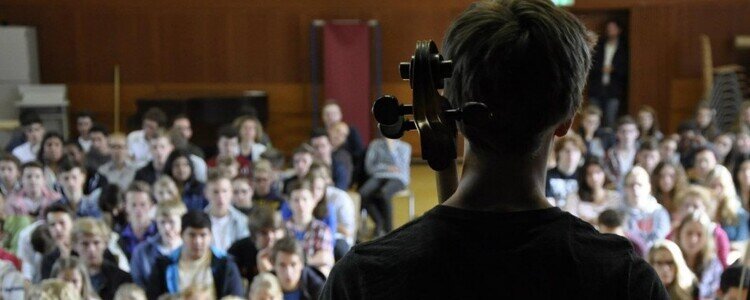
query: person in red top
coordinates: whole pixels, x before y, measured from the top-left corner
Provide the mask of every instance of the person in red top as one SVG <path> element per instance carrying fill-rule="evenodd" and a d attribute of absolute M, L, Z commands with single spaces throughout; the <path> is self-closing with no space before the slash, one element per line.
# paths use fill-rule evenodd
<path fill-rule="evenodd" d="M 8 261 L 12 263 L 18 271 L 21 271 L 21 260 L 13 254 L 0 247 L 0 260 Z M 5 235 L 5 233 L 3 230 L 5 221 L 4 218 L 0 218 L 0 240 L 4 239 Z"/>
<path fill-rule="evenodd" d="M 220 157 L 234 157 L 240 166 L 238 175 L 248 177 L 252 176 L 252 162 L 240 154 L 238 133 L 237 129 L 231 126 L 222 126 L 218 132 L 218 139 L 217 144 L 218 154 L 207 161 L 208 168 L 216 168 Z"/>

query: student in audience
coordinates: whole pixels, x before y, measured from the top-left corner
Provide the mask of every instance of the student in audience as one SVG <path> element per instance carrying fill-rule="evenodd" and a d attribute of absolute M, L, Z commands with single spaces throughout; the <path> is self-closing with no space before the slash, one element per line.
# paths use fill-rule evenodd
<path fill-rule="evenodd" d="M 732 133 L 726 132 L 728 133 L 722 133 L 716 136 L 716 137 L 712 142 L 717 155 L 717 159 L 718 163 L 726 166 L 730 166 L 730 161 L 731 153 L 734 147 L 735 143 L 735 135 Z"/>
<path fill-rule="evenodd" d="M 72 237 L 73 250 L 78 254 L 90 277 L 92 285 L 99 295 L 104 299 L 112 299 L 117 288 L 123 283 L 132 282 L 131 275 L 120 269 L 117 265 L 104 258 L 105 252 L 111 231 L 104 222 L 87 217 L 77 219 L 74 225 Z"/>
<path fill-rule="evenodd" d="M 667 161 L 665 160 L 656 165 L 651 178 L 652 191 L 652 195 L 656 198 L 657 202 L 666 208 L 670 215 L 674 214 L 677 208 L 674 204 L 674 199 L 677 194 L 688 185 L 687 177 L 683 168 L 678 162 Z"/>
<path fill-rule="evenodd" d="M 714 138 L 720 134 L 720 129 L 716 125 L 714 120 L 716 112 L 710 105 L 707 101 L 702 101 L 698 106 L 695 116 L 695 124 L 699 131 L 699 134 L 709 141 L 714 140 Z"/>
<path fill-rule="evenodd" d="M 148 163 L 137 171 L 134 180 L 144 181 L 149 184 L 153 184 L 165 171 L 164 169 L 167 158 L 174 148 L 172 143 L 167 133 L 161 130 L 160 130 L 149 140 L 151 159 Z"/>
<path fill-rule="evenodd" d="M 57 176 L 60 171 L 59 165 L 66 157 L 63 149 L 64 145 L 63 136 L 56 132 L 47 132 L 42 139 L 41 147 L 36 160 L 44 165 L 44 173 L 48 186 L 52 189 L 58 188 L 57 181 Z"/>
<path fill-rule="evenodd" d="M 27 287 L 28 283 L 23 276 L 10 262 L 4 261 L 0 261 L 0 278 L 2 278 L 2 282 L 0 284 L 0 296 L 3 299 L 25 299 Z"/>
<path fill-rule="evenodd" d="M 392 213 L 391 200 L 394 195 L 408 186 L 410 181 L 410 170 L 411 146 L 407 143 L 396 140 L 381 138 L 371 142 L 368 148 L 365 160 L 365 169 L 370 177 L 358 190 L 362 198 L 362 205 L 375 222 L 377 236 L 392 231 Z"/>
<path fill-rule="evenodd" d="M 310 185 L 314 202 L 313 217 L 318 220 L 324 223 L 332 230 L 332 235 L 335 228 L 338 228 L 338 219 L 334 209 L 327 200 L 325 191 L 330 179 L 330 175 L 324 175 L 319 172 L 312 173 L 314 170 L 325 169 L 327 172 L 328 167 L 319 163 L 313 163 L 306 177 L 296 185 Z M 284 221 L 289 221 L 293 215 L 289 202 L 284 202 L 281 206 L 280 211 Z"/>
<path fill-rule="evenodd" d="M 750 209 L 750 160 L 745 160 L 740 164 L 738 169 L 735 173 L 735 177 L 737 184 L 737 190 L 740 202 L 741 202 L 742 206 L 746 211 Z"/>
<path fill-rule="evenodd" d="M 680 123 L 677 131 L 679 136 L 677 150 L 680 156 L 681 164 L 687 169 L 693 168 L 695 161 L 696 150 L 707 145 L 707 141 L 700 133 L 695 123 L 687 121 Z"/>
<path fill-rule="evenodd" d="M 41 273 L 41 267 L 44 255 L 55 249 L 54 241 L 51 236 L 47 227 L 45 220 L 38 220 L 24 227 L 18 234 L 16 253 L 21 260 L 21 271 L 24 278 L 32 283 L 37 283 L 42 280 Z M 3 223 L 3 236 L 7 227 Z M 12 247 L 4 247 L 5 249 L 12 250 Z M 31 239 L 36 234 L 36 239 Z M 37 228 L 39 232 L 36 233 Z"/>
<path fill-rule="evenodd" d="M 659 151 L 658 144 L 655 140 L 643 140 L 636 155 L 636 165 L 640 166 L 648 172 L 650 176 L 653 176 L 653 172 L 657 165 L 661 160 Z"/>
<path fill-rule="evenodd" d="M 152 159 L 151 144 L 151 140 L 158 137 L 158 133 L 166 126 L 167 118 L 163 111 L 158 108 L 151 108 L 143 115 L 142 124 L 142 129 L 129 133 L 127 139 L 127 143 L 129 147 L 129 152 L 133 158 L 133 162 L 137 165 L 145 164 Z"/>
<path fill-rule="evenodd" d="M 190 140 L 193 136 L 193 132 L 191 124 L 191 120 L 185 114 L 181 114 L 176 116 L 173 120 L 172 125 L 172 129 L 180 133 L 183 138 L 188 142 L 185 148 L 188 152 L 201 158 L 205 158 L 205 154 L 201 148 L 190 142 Z"/>
<path fill-rule="evenodd" d="M 667 236 L 672 239 L 677 228 L 681 223 L 684 217 L 698 211 L 711 216 L 716 209 L 715 203 L 712 198 L 711 192 L 709 189 L 696 185 L 690 185 L 676 195 L 675 202 L 677 209 L 673 215 L 672 224 L 673 231 Z M 727 260 L 730 250 L 730 243 L 726 233 L 719 224 L 712 221 L 713 233 L 717 256 L 724 267 L 727 265 Z"/>
<path fill-rule="evenodd" d="M 269 273 L 262 273 L 255 277 L 250 285 L 248 294 L 248 298 L 254 300 L 258 299 L 261 300 L 283 300 L 284 298 L 283 292 L 277 277 L 273 274 Z"/>
<path fill-rule="evenodd" d="M 228 178 L 234 179 L 239 176 L 240 172 L 240 166 L 236 159 L 231 157 L 221 157 L 217 159 L 217 164 L 214 170 L 219 173 Z"/>
<path fill-rule="evenodd" d="M 238 210 L 245 215 L 250 215 L 254 207 L 253 204 L 253 189 L 250 183 L 250 179 L 243 177 L 239 177 L 232 179 L 232 205 Z"/>
<path fill-rule="evenodd" d="M 125 193 L 125 210 L 129 221 L 120 233 L 120 238 L 118 243 L 129 259 L 132 259 L 132 254 L 136 246 L 144 242 L 149 238 L 158 234 L 157 226 L 153 219 L 151 212 L 153 202 L 151 196 L 151 190 L 149 185 L 144 182 L 134 181 Z"/>
<path fill-rule="evenodd" d="M 82 300 L 79 292 L 75 290 L 75 287 L 71 284 L 58 279 L 48 279 L 43 281 L 37 286 L 31 286 L 27 295 L 27 299 L 55 299 L 78 300 Z"/>
<path fill-rule="evenodd" d="M 91 280 L 86 268 L 78 257 L 59 258 L 54 264 L 51 271 L 51 277 L 72 284 L 75 288 L 80 293 L 81 299 L 91 300 L 99 298 L 91 283 Z"/>
<path fill-rule="evenodd" d="M 109 133 L 105 127 L 101 125 L 94 125 L 90 131 L 91 145 L 90 149 L 86 151 L 85 158 L 88 167 L 96 170 L 103 165 L 111 160 L 111 156 L 107 138 Z"/>
<path fill-rule="evenodd" d="M 552 204 L 563 208 L 566 204 L 566 200 L 569 195 L 577 192 L 579 187 L 578 182 L 581 161 L 585 154 L 586 149 L 582 139 L 573 132 L 556 140 L 555 142 L 554 149 L 556 160 L 556 166 L 547 172 L 545 194 L 549 198 L 553 200 Z"/>
<path fill-rule="evenodd" d="M 669 214 L 665 208 L 659 204 L 651 194 L 651 186 L 648 174 L 644 169 L 639 166 L 635 166 L 625 177 L 624 183 L 625 197 L 624 205 L 622 209 L 627 217 L 626 230 L 641 237 L 646 242 L 647 246 L 651 246 L 655 241 L 665 238 L 670 230 L 670 218 Z"/>
<path fill-rule="evenodd" d="M 250 236 L 239 240 L 232 244 L 232 246 L 226 251 L 234 257 L 241 274 L 248 282 L 252 282 L 254 277 L 260 273 L 272 271 L 273 267 L 271 260 L 271 249 L 275 243 L 286 235 L 286 229 L 281 217 L 277 212 L 266 207 L 259 207 L 252 212 L 249 216 L 249 224 Z"/>
<path fill-rule="evenodd" d="M 333 150 L 333 156 L 344 156 L 347 154 L 338 154 L 339 151 L 347 152 L 352 158 L 353 167 L 352 178 L 353 182 L 352 185 L 356 184 L 356 185 L 361 186 L 366 179 L 366 174 L 364 171 L 364 149 L 348 149 L 346 144 L 350 131 L 350 127 L 344 122 L 336 122 L 326 128 Z M 356 153 L 352 153 L 352 151 L 360 151 Z"/>
<path fill-rule="evenodd" d="M 213 226 L 209 215 L 200 211 L 188 211 L 182 218 L 182 228 L 181 235 L 183 242 L 183 246 L 172 252 L 169 256 L 158 258 L 150 277 L 146 289 L 149 299 L 155 299 L 164 293 L 175 294 L 179 293 L 191 286 L 207 285 L 212 299 L 217 299 L 229 295 L 242 296 L 244 292 L 239 272 L 231 256 L 226 256 L 223 251 L 211 247 L 213 235 L 211 230 Z M 168 275 L 176 273 L 181 276 Z"/>
<path fill-rule="evenodd" d="M 101 193 L 101 189 L 96 189 L 88 195 L 84 194 L 84 189 L 86 174 L 86 168 L 78 163 L 66 159 L 60 164 L 59 183 L 62 186 L 63 196 L 60 200 L 61 203 L 70 207 L 79 217 L 86 216 L 100 218 L 102 214 L 98 204 L 99 198 Z"/>
<path fill-rule="evenodd" d="M 616 133 L 617 141 L 615 145 L 607 151 L 604 162 L 605 166 L 610 182 L 612 182 L 621 190 L 624 176 L 630 171 L 634 164 L 637 151 L 637 139 L 639 135 L 637 125 L 631 116 L 623 116 L 618 120 Z"/>
<path fill-rule="evenodd" d="M 610 148 L 614 143 L 614 137 L 609 129 L 601 126 L 602 111 L 596 105 L 588 105 L 583 111 L 581 117 L 581 124 L 578 133 L 583 139 L 587 149 L 587 156 L 596 157 L 602 159 L 605 157 L 606 150 Z"/>
<path fill-rule="evenodd" d="M 156 203 L 160 203 L 166 201 L 182 201 L 182 197 L 176 184 L 172 178 L 163 174 L 153 185 L 153 190 L 152 195 Z"/>
<path fill-rule="evenodd" d="M 182 240 L 180 234 L 182 225 L 181 220 L 182 216 L 188 211 L 186 207 L 181 201 L 165 201 L 157 204 L 156 217 L 156 222 L 159 234 L 148 238 L 145 242 L 139 245 L 134 249 L 132 258 L 130 262 L 133 279 L 136 284 L 145 288 L 149 280 L 152 268 L 158 257 L 167 256 L 173 251 L 182 246 Z"/>
<path fill-rule="evenodd" d="M 102 219 L 113 231 L 118 232 L 122 230 L 127 225 L 127 219 L 125 211 L 125 203 L 122 191 L 118 185 L 110 184 L 103 188 L 99 200 L 99 207 L 102 212 Z"/>
<path fill-rule="evenodd" d="M 108 136 L 107 143 L 107 148 L 110 150 L 111 160 L 98 168 L 98 172 L 105 176 L 109 182 L 117 185 L 122 190 L 126 190 L 127 188 L 134 179 L 138 168 L 130 159 L 126 137 L 120 133 L 115 133 Z"/>
<path fill-rule="evenodd" d="M 343 190 L 347 190 L 352 182 L 353 168 L 353 164 L 351 156 L 349 153 L 344 151 L 334 152 L 326 131 L 323 129 L 318 128 L 318 129 L 313 130 L 310 141 L 310 145 L 315 149 L 315 159 L 331 168 L 334 185 Z"/>
<path fill-rule="evenodd" d="M 284 199 L 280 194 L 281 189 L 275 189 L 274 187 L 278 181 L 277 172 L 274 171 L 270 163 L 265 160 L 260 160 L 255 165 L 252 178 L 253 198 L 254 205 L 259 206 L 265 206 L 275 210 L 280 209 Z"/>
<path fill-rule="evenodd" d="M 678 142 L 676 141 L 680 138 L 666 137 L 659 142 L 659 150 L 660 156 L 662 161 L 670 162 L 676 164 L 680 164 L 680 155 L 677 151 Z"/>
<path fill-rule="evenodd" d="M 718 165 L 717 158 L 716 154 L 713 148 L 709 146 L 704 146 L 696 149 L 695 154 L 694 166 L 688 170 L 688 174 L 689 180 L 693 183 L 704 185 L 707 185 L 707 179 L 710 174 L 714 172 Z"/>
<path fill-rule="evenodd" d="M 750 132 L 750 101 L 743 101 L 738 116 L 736 132 Z"/>
<path fill-rule="evenodd" d="M 356 165 L 356 161 L 364 156 L 366 149 L 359 132 L 356 127 L 348 126 L 348 134 L 343 146 L 351 155 Z M 343 122 L 343 115 L 340 106 L 333 100 L 328 100 L 321 110 L 321 118 L 326 129 L 330 129 L 339 122 Z"/>
<path fill-rule="evenodd" d="M 329 226 L 332 230 L 335 243 L 334 246 L 334 257 L 337 260 L 344 256 L 354 244 L 355 238 L 355 234 L 357 227 L 353 201 L 346 191 L 336 188 L 333 184 L 328 167 L 318 164 L 313 164 L 308 175 L 308 180 L 310 180 L 313 188 L 313 196 L 318 202 L 314 211 L 316 218 L 320 219 L 323 214 L 323 210 L 321 204 L 325 203 L 327 210 L 330 215 L 335 217 L 335 226 Z"/>
<path fill-rule="evenodd" d="M 45 129 L 39 116 L 33 113 L 31 114 L 26 114 L 24 118 L 21 118 L 21 125 L 24 129 L 24 133 L 26 140 L 26 142 L 12 149 L 11 153 L 22 163 L 33 161 L 36 159 L 42 144 L 41 143 L 45 133 Z"/>
<path fill-rule="evenodd" d="M 748 212 L 743 209 L 737 195 L 732 176 L 728 170 L 723 165 L 717 165 L 713 172 L 708 175 L 706 182 L 708 187 L 712 188 L 713 196 L 716 202 L 716 209 L 715 214 L 710 216 L 712 220 L 720 224 L 722 228 L 726 231 L 730 241 L 744 241 L 750 238 L 750 234 L 748 231 L 748 223 L 750 219 Z"/>
<path fill-rule="evenodd" d="M 190 153 L 185 150 L 176 149 L 168 157 L 165 164 L 164 173 L 172 178 L 180 191 L 182 196 L 182 200 L 189 209 L 193 209 L 200 210 L 206 207 L 208 203 L 203 195 L 204 185 L 197 180 L 194 173 L 193 165 L 190 159 Z"/>
<path fill-rule="evenodd" d="M 312 183 L 306 180 L 292 188 L 289 204 L 292 211 L 292 216 L 290 220 L 286 221 L 286 227 L 290 235 L 300 242 L 304 251 L 306 263 L 319 269 L 326 275 L 334 261 L 333 248 L 334 243 L 331 229 L 324 223 L 314 218 L 313 213 L 316 203 L 313 196 Z"/>
<path fill-rule="evenodd" d="M 212 224 L 211 232 L 213 233 L 212 246 L 222 251 L 226 251 L 236 241 L 249 236 L 248 223 L 247 216 L 242 213 L 231 205 L 232 197 L 232 185 L 229 179 L 220 175 L 216 174 L 210 177 L 205 188 L 204 194 L 209 203 L 205 210 L 209 216 Z"/>
<path fill-rule="evenodd" d="M 291 237 L 287 237 L 276 242 L 272 249 L 272 259 L 274 266 L 274 273 L 278 277 L 280 285 L 284 295 L 284 299 L 294 299 L 307 300 L 318 299 L 325 282 L 325 276 L 319 271 L 308 266 L 311 261 L 305 259 L 304 249 L 296 240 Z"/>
<path fill-rule="evenodd" d="M 0 154 L 0 194 L 5 198 L 21 190 L 20 173 L 20 161 L 14 156 L 7 154 Z"/>
<path fill-rule="evenodd" d="M 315 149 L 310 146 L 306 144 L 303 144 L 294 150 L 292 158 L 293 162 L 294 175 L 290 177 L 285 179 L 283 184 L 284 188 L 283 193 L 288 196 L 291 192 L 291 187 L 297 182 L 302 180 L 307 174 L 314 160 Z"/>
<path fill-rule="evenodd" d="M 239 175 L 244 176 L 250 176 L 252 169 L 252 162 L 240 154 L 239 135 L 238 131 L 235 127 L 227 125 L 220 128 L 218 132 L 217 148 L 218 152 L 216 156 L 207 161 L 207 165 L 211 168 L 217 167 L 219 160 L 224 157 L 232 157 L 239 163 L 240 167 Z"/>
<path fill-rule="evenodd" d="M 578 188 L 577 192 L 571 193 L 568 197 L 565 203 L 564 210 L 572 214 L 593 225 L 597 225 L 597 219 L 601 212 L 609 208 L 615 208 L 621 205 L 622 199 L 621 195 L 615 191 L 607 188 L 606 176 L 601 162 L 597 157 L 593 157 L 586 160 L 577 176 Z"/>
<path fill-rule="evenodd" d="M 699 296 L 703 299 L 708 298 L 713 300 L 719 287 L 720 277 L 723 270 L 722 264 L 717 256 L 714 243 L 712 223 L 708 215 L 700 211 L 697 211 L 684 217 L 677 229 L 674 238 L 675 243 L 679 245 L 688 266 L 693 273 L 697 276 L 698 282 Z"/>
<path fill-rule="evenodd" d="M 186 153 L 186 156 L 190 161 L 192 165 L 192 172 L 195 178 L 199 182 L 204 183 L 207 178 L 208 166 L 204 159 L 191 153 L 187 149 L 188 145 L 188 141 L 183 137 L 181 133 L 176 130 L 170 130 L 168 133 L 171 142 L 173 146 L 173 152 L 179 150 L 180 150 Z"/>
<path fill-rule="evenodd" d="M 283 180 L 279 179 L 290 177 L 288 176 L 293 173 L 293 169 L 286 169 L 286 162 L 284 153 L 274 148 L 268 148 L 261 156 L 262 160 L 269 162 L 273 173 L 273 177 L 279 180 L 274 180 L 270 188 L 278 193 L 280 193 L 283 189 Z"/>
<path fill-rule="evenodd" d="M 614 234 L 628 239 L 632 246 L 636 254 L 640 257 L 644 257 L 648 249 L 645 241 L 639 235 L 626 231 L 623 225 L 625 221 L 622 213 L 614 209 L 608 208 L 600 213 L 596 220 L 598 230 L 602 233 L 610 234 Z"/>
<path fill-rule="evenodd" d="M 76 120 L 76 129 L 79 136 L 73 140 L 77 142 L 81 145 L 85 152 L 89 152 L 92 145 L 91 131 L 94 125 L 94 121 L 92 115 L 88 112 L 84 112 L 77 113 Z"/>
<path fill-rule="evenodd" d="M 21 190 L 13 194 L 6 199 L 5 208 L 6 215 L 18 215 L 22 216 L 27 215 L 41 218 L 46 207 L 61 198 L 60 194 L 50 190 L 44 176 L 43 168 L 41 164 L 32 161 L 21 165 Z"/>
<path fill-rule="evenodd" d="M 736 133 L 736 143 L 734 149 L 730 152 L 729 156 L 725 165 L 728 169 L 734 173 L 738 170 L 741 163 L 746 160 L 750 159 L 750 131 L 746 132 L 745 131 Z"/>
<path fill-rule="evenodd" d="M 733 300 L 748 299 L 748 290 L 750 287 L 750 271 L 746 265 L 734 265 L 729 267 L 722 273 L 720 281 L 720 288 L 718 292 L 717 299 L 724 300 Z"/>
<path fill-rule="evenodd" d="M 41 278 L 46 279 L 52 277 L 51 273 L 55 262 L 61 258 L 67 258 L 71 256 L 72 248 L 72 232 L 76 213 L 67 206 L 61 203 L 56 203 L 51 205 L 46 213 L 46 224 L 51 237 L 54 241 L 54 249 L 45 255 L 41 262 Z"/>
<path fill-rule="evenodd" d="M 659 125 L 656 110 L 652 107 L 647 105 L 643 105 L 638 111 L 636 116 L 638 127 L 640 134 L 639 140 L 643 141 L 648 140 L 653 140 L 657 142 L 663 139 L 664 137 L 663 133 L 659 129 Z"/>
<path fill-rule="evenodd" d="M 648 254 L 648 262 L 655 270 L 667 291 L 670 299 L 693 299 L 697 291 L 697 279 L 695 275 L 688 266 L 678 245 L 671 241 L 667 240 L 662 240 L 656 242 L 652 247 Z"/>
<path fill-rule="evenodd" d="M 12 253 L 3 248 L 0 248 L 0 261 L 4 261 L 10 263 L 15 267 L 17 271 L 22 271 L 22 263 L 21 259 Z M 5 220 L 2 218 L 0 218 L 0 240 L 5 236 L 3 225 L 4 227 Z"/>
<path fill-rule="evenodd" d="M 262 153 L 266 151 L 267 147 L 261 141 L 263 134 L 263 127 L 259 120 L 255 117 L 250 115 L 242 116 L 234 120 L 233 124 L 239 133 L 239 145 L 240 155 L 253 162 L 259 160 Z"/>

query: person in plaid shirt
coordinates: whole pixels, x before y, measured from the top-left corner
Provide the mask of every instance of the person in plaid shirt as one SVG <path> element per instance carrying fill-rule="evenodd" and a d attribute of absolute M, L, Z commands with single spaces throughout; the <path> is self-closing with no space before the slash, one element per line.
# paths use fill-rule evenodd
<path fill-rule="evenodd" d="M 304 180 L 292 188 L 289 202 L 292 212 L 292 218 L 286 222 L 286 227 L 291 236 L 301 243 L 308 265 L 318 268 L 322 272 L 327 275 L 334 263 L 333 248 L 333 240 L 331 230 L 326 224 L 313 218 L 313 211 L 317 203 L 315 201 L 312 194 L 312 184 L 309 180 Z"/>

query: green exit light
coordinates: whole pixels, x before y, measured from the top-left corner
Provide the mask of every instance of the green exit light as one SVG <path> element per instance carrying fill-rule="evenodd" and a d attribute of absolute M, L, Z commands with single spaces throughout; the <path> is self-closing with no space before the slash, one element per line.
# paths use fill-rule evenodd
<path fill-rule="evenodd" d="M 573 0 L 552 0 L 553 3 L 558 6 L 573 6 L 575 1 Z"/>

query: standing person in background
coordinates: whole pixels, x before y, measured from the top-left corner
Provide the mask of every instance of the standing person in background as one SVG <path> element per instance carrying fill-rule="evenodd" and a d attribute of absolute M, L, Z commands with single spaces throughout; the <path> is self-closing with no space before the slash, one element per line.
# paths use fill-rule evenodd
<path fill-rule="evenodd" d="M 190 119 L 184 114 L 180 114 L 175 117 L 173 121 L 171 130 L 175 130 L 181 134 L 187 142 L 185 149 L 192 154 L 197 156 L 201 158 L 205 158 L 205 154 L 201 148 L 190 142 L 191 137 L 193 136 L 193 132 Z"/>
<path fill-rule="evenodd" d="M 151 108 L 143 115 L 142 125 L 142 129 L 130 133 L 127 138 L 130 152 L 135 163 L 139 165 L 143 165 L 152 159 L 150 148 L 150 140 L 157 137 L 157 133 L 166 126 L 167 118 L 164 112 L 158 108 Z"/>
<path fill-rule="evenodd" d="M 149 148 L 151 160 L 144 166 L 137 171 L 135 175 L 135 180 L 143 181 L 149 184 L 153 184 L 165 171 L 164 168 L 169 154 L 173 151 L 174 147 L 167 133 L 159 129 L 149 141 Z"/>
<path fill-rule="evenodd" d="M 42 140 L 45 135 L 45 129 L 39 116 L 35 114 L 27 114 L 26 117 L 21 119 L 21 125 L 23 125 L 26 142 L 12 149 L 11 153 L 18 158 L 21 163 L 25 163 L 37 159 L 37 155 L 39 152 L 42 144 Z"/>
<path fill-rule="evenodd" d="M 629 58 L 627 41 L 624 37 L 622 24 L 615 20 L 609 20 L 605 26 L 605 33 L 600 40 L 594 49 L 592 60 L 592 66 L 589 76 L 589 99 L 591 103 L 601 108 L 604 113 L 604 126 L 609 127 L 614 126 L 618 115 L 619 107 L 628 107 L 624 102 L 627 89 L 627 85 L 629 69 Z"/>
<path fill-rule="evenodd" d="M 111 160 L 110 148 L 108 146 L 108 138 L 109 132 L 103 125 L 94 125 L 90 130 L 89 136 L 91 141 L 91 146 L 89 150 L 86 154 L 86 159 L 87 167 L 97 170 L 101 166 L 105 164 Z"/>
<path fill-rule="evenodd" d="M 372 141 L 368 148 L 365 161 L 365 168 L 369 176 L 368 180 L 360 187 L 359 192 L 362 198 L 362 203 L 375 223 L 376 227 L 376 234 L 379 236 L 392 231 L 392 205 L 391 200 L 394 195 L 408 186 L 410 181 L 410 171 L 411 145 L 402 141 L 382 138 Z"/>
<path fill-rule="evenodd" d="M 233 124 L 239 133 L 239 145 L 240 155 L 244 157 L 248 160 L 254 162 L 260 159 L 260 157 L 267 149 L 266 145 L 262 144 L 261 139 L 263 135 L 263 127 L 259 120 L 253 116 L 242 116 L 234 120 Z"/>
<path fill-rule="evenodd" d="M 92 127 L 94 126 L 94 121 L 92 115 L 88 112 L 84 111 L 80 112 L 76 115 L 76 129 L 79 136 L 73 140 L 78 142 L 84 150 L 84 152 L 88 153 L 92 145 L 92 140 L 90 135 Z"/>

